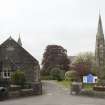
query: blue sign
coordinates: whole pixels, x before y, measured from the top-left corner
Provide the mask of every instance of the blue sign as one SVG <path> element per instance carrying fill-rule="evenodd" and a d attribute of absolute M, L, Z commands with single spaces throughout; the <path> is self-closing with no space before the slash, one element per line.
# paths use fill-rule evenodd
<path fill-rule="evenodd" d="M 87 75 L 87 83 L 93 83 L 94 76 L 92 74 L 88 74 L 90 75 Z"/>

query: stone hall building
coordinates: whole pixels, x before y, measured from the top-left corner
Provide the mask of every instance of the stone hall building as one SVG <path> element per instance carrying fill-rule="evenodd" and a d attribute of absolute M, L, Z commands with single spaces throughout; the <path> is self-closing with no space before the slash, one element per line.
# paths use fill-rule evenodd
<path fill-rule="evenodd" d="M 13 39 L 11 38 L 13 37 L 9 37 L 5 42 L 0 45 L 0 78 L 8 80 L 12 79 L 11 78 L 11 74 L 15 71 L 19 69 L 20 70 L 24 71 L 27 83 L 28 82 L 36 82 L 40 81 L 40 67 L 38 61 L 28 52 L 22 47 L 22 45 L 20 37 L 19 38 L 17 42 Z"/>
<path fill-rule="evenodd" d="M 101 77 L 102 77 L 103 72 L 103 68 L 105 68 L 105 42 L 103 30 L 101 16 L 99 13 L 98 27 L 96 37 L 96 43 L 95 54 L 96 64 L 98 68 L 98 76 Z M 105 73 L 105 72 L 104 71 L 104 73 Z"/>

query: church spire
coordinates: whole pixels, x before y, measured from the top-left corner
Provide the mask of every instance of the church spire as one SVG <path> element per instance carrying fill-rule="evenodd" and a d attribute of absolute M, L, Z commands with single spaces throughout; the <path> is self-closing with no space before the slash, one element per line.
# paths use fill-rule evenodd
<path fill-rule="evenodd" d="M 103 35 L 103 30 L 101 17 L 100 13 L 100 9 L 99 11 L 99 15 L 98 26 L 97 34 L 99 35 Z"/>
<path fill-rule="evenodd" d="M 20 39 L 20 35 L 19 33 L 18 43 L 21 47 L 22 46 L 21 37 Z"/>
<path fill-rule="evenodd" d="M 102 78 L 102 73 L 104 69 L 103 69 L 105 66 L 105 43 L 103 30 L 101 16 L 99 11 L 99 17 L 98 26 L 96 38 L 96 42 L 95 55 L 96 64 L 98 68 L 98 71 L 97 71 L 99 78 Z"/>
<path fill-rule="evenodd" d="M 9 40 L 13 39 L 12 38 L 10 34 Z"/>

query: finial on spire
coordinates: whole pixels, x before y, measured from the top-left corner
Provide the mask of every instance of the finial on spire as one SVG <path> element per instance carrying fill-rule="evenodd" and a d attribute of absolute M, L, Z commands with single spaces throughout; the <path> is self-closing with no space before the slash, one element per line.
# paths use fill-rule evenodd
<path fill-rule="evenodd" d="M 99 9 L 99 17 L 100 15 L 100 7 Z"/>
<path fill-rule="evenodd" d="M 22 45 L 21 39 L 20 36 L 20 32 L 19 34 L 18 43 L 21 47 Z"/>
<path fill-rule="evenodd" d="M 99 20 L 101 20 L 101 16 L 100 7 L 99 10 Z"/>
<path fill-rule="evenodd" d="M 10 34 L 9 40 L 13 39 L 12 38 Z"/>

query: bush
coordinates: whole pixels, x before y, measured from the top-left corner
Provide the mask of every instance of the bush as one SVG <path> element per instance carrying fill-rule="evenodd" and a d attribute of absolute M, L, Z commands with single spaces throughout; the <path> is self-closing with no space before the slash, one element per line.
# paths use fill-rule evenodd
<path fill-rule="evenodd" d="M 50 80 L 50 76 L 41 76 L 41 80 Z"/>
<path fill-rule="evenodd" d="M 40 72 L 41 76 L 48 76 L 49 74 L 49 70 L 48 69 L 44 70 L 46 69 L 42 69 Z"/>
<path fill-rule="evenodd" d="M 76 81 L 78 80 L 78 75 L 76 71 L 72 70 L 71 71 L 67 71 L 65 74 L 65 80 Z"/>
<path fill-rule="evenodd" d="M 18 71 L 15 71 L 11 77 L 12 80 L 15 85 L 20 85 L 22 89 L 24 87 L 25 81 L 26 81 L 24 72 L 20 70 L 16 70 Z"/>
<path fill-rule="evenodd" d="M 51 70 L 50 75 L 50 79 L 56 80 L 60 81 L 64 79 L 64 71 L 58 68 L 54 68 L 52 69 Z"/>

